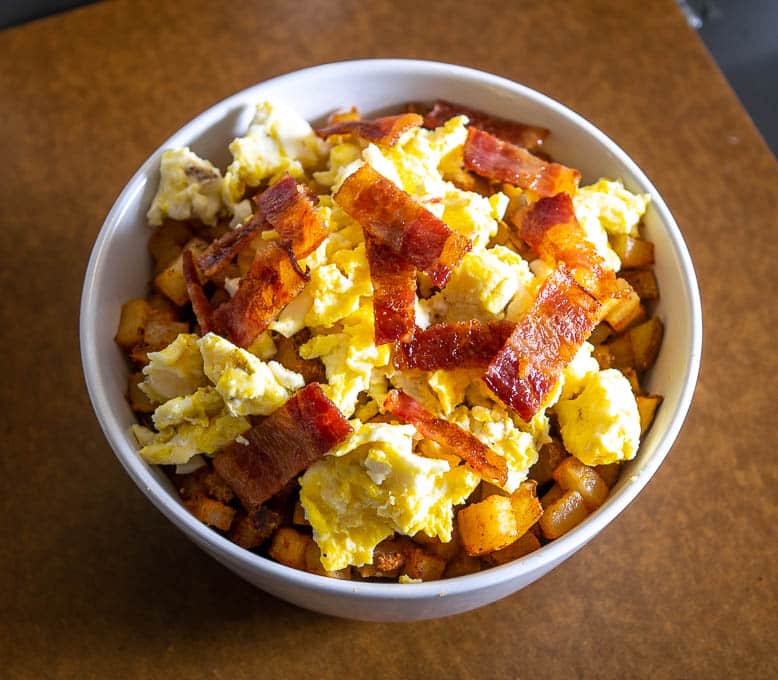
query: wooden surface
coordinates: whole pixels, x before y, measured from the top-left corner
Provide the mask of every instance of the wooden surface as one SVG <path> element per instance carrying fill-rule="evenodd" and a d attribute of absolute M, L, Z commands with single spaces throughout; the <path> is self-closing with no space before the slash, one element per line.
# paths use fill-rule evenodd
<path fill-rule="evenodd" d="M 323 0 L 319 2 L 145 2 L 102 3 L 0 33 L 0 282 L 0 337 L 3 349 L 0 527 L 0 676 L 16 678 L 285 677 L 291 678 L 432 677 L 776 677 L 778 637 L 778 479 L 775 448 L 778 165 L 673 1 L 412 2 Z M 91 246 L 112 202 L 135 169 L 162 140 L 200 111 L 231 93 L 280 73 L 323 62 L 376 55 L 427 58 L 477 67 L 517 80 L 552 96 L 584 115 L 619 143 L 651 177 L 681 225 L 698 271 L 704 304 L 704 353 L 700 384 L 684 430 L 657 476 L 629 508 L 586 548 L 536 584 L 490 607 L 448 619 L 414 624 L 376 625 L 329 619 L 282 603 L 245 584 L 189 543 L 136 489 L 115 460 L 96 423 L 82 382 L 77 335 L 79 289 Z"/>

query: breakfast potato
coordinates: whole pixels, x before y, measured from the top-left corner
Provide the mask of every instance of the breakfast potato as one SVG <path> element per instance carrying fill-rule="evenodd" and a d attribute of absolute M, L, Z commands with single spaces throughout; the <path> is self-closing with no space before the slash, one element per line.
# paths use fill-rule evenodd
<path fill-rule="evenodd" d="M 443 578 L 451 578 L 475 573 L 481 570 L 481 560 L 477 557 L 471 556 L 465 553 L 461 553 L 448 562 L 443 574 Z"/>
<path fill-rule="evenodd" d="M 540 548 L 541 546 L 540 542 L 535 534 L 529 531 L 514 542 L 501 550 L 496 551 L 484 556 L 482 559 L 491 566 L 495 566 L 507 563 L 524 556 Z"/>
<path fill-rule="evenodd" d="M 560 498 L 561 498 L 564 493 L 558 483 L 554 483 L 540 499 L 541 507 L 545 510 Z"/>
<path fill-rule="evenodd" d="M 355 568 L 356 572 L 363 578 L 397 578 L 406 561 L 406 554 L 412 546 L 408 541 L 392 538 L 383 541 L 376 546 L 373 552 L 373 564 L 365 565 Z"/>
<path fill-rule="evenodd" d="M 441 579 L 446 567 L 446 560 L 440 557 L 429 554 L 419 547 L 416 547 L 409 550 L 406 556 L 405 564 L 402 570 L 402 574 L 414 579 L 419 579 L 423 581 L 436 580 Z"/>
<path fill-rule="evenodd" d="M 242 547 L 249 549 L 260 547 L 273 533 L 280 526 L 282 519 L 280 515 L 266 508 L 262 507 L 257 510 L 249 513 L 240 513 L 233 523 L 228 538 Z"/>
<path fill-rule="evenodd" d="M 160 272 L 154 279 L 154 286 L 165 295 L 174 303 L 179 306 L 186 304 L 189 300 L 186 284 L 183 272 L 183 258 L 180 252 L 176 259 Z M 192 251 L 195 255 L 200 253 L 208 246 L 207 242 L 199 238 L 193 238 L 187 242 L 182 250 L 187 249 Z"/>
<path fill-rule="evenodd" d="M 528 531 L 530 527 L 536 523 L 543 513 L 543 508 L 538 499 L 536 493 L 537 483 L 533 480 L 528 480 L 520 485 L 518 489 L 509 497 L 513 508 L 517 523 L 517 538 Z"/>
<path fill-rule="evenodd" d="M 607 497 L 609 489 L 606 483 L 593 468 L 583 464 L 576 458 L 570 455 L 554 470 L 553 477 L 563 491 L 574 490 L 581 494 L 585 504 L 590 511 L 600 507 Z"/>
<path fill-rule="evenodd" d="M 538 460 L 532 467 L 529 472 L 529 478 L 536 481 L 539 486 L 551 481 L 554 471 L 561 462 L 570 455 L 565 450 L 560 441 L 556 439 L 552 439 L 552 441 L 545 444 L 541 447 L 538 456 Z"/>
<path fill-rule="evenodd" d="M 617 280 L 623 282 L 624 293 L 623 297 L 616 298 L 607 304 L 604 316 L 605 321 L 619 334 L 638 321 L 645 317 L 645 310 L 637 293 L 622 279 Z"/>
<path fill-rule="evenodd" d="M 306 570 L 306 552 L 310 543 L 314 543 L 312 538 L 290 527 L 281 527 L 274 533 L 268 552 L 271 558 L 284 565 L 298 569 Z"/>
<path fill-rule="evenodd" d="M 565 492 L 562 496 L 546 507 L 539 523 L 545 539 L 555 539 L 565 534 L 583 521 L 589 513 L 582 495 L 578 491 L 570 490 Z"/>
<path fill-rule="evenodd" d="M 660 395 L 650 395 L 648 396 L 637 396 L 636 398 L 641 424 L 641 435 L 647 432 L 653 422 L 658 407 L 661 403 L 663 399 Z"/>
<path fill-rule="evenodd" d="M 299 526 L 311 526 L 306 517 L 304 509 L 299 499 L 295 503 L 292 518 L 292 524 Z"/>
<path fill-rule="evenodd" d="M 495 551 L 508 545 L 518 538 L 520 534 L 518 521 L 510 498 L 499 495 L 493 495 L 478 503 L 472 504 L 464 508 L 457 513 L 457 522 L 460 538 L 467 553 L 472 556 L 477 556 Z"/>
<path fill-rule="evenodd" d="M 649 241 L 623 234 L 610 236 L 610 243 L 612 248 L 620 258 L 623 269 L 632 269 L 648 267 L 654 264 L 654 244 Z"/>
<path fill-rule="evenodd" d="M 663 326 L 661 321 L 656 317 L 654 317 L 644 323 L 634 327 L 629 331 L 629 335 L 634 355 L 635 366 L 637 370 L 644 371 L 651 367 L 655 361 L 660 347 L 663 334 Z"/>
<path fill-rule="evenodd" d="M 184 246 L 192 237 L 192 231 L 187 223 L 173 220 L 165 220 L 162 225 L 155 229 L 148 242 L 148 250 L 155 262 L 155 273 L 159 273 L 173 262 L 180 254 Z"/>
<path fill-rule="evenodd" d="M 612 361 L 609 368 L 616 368 L 621 370 L 634 367 L 636 362 L 632 341 L 630 333 L 626 333 L 615 338 L 605 345 Z"/>
<path fill-rule="evenodd" d="M 223 531 L 229 530 L 236 513 L 235 509 L 216 500 L 203 496 L 197 496 L 184 502 L 184 504 L 190 512 L 202 522 Z"/>
<path fill-rule="evenodd" d="M 120 316 L 119 324 L 115 338 L 115 342 L 125 350 L 129 350 L 133 347 L 142 343 L 144 336 L 144 330 L 148 319 L 152 312 L 152 308 L 148 301 L 144 299 L 133 299 L 122 305 Z"/>
<path fill-rule="evenodd" d="M 642 301 L 655 300 L 659 298 L 659 292 L 656 278 L 652 270 L 648 269 L 635 269 L 633 270 L 625 270 L 620 273 L 620 277 L 628 281 Z"/>

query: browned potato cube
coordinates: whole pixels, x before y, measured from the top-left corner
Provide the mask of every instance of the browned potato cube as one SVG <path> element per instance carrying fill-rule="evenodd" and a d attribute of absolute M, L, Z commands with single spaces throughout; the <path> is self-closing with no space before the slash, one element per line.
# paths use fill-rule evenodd
<path fill-rule="evenodd" d="M 158 319 L 153 317 L 148 320 L 144 333 L 144 348 L 146 352 L 160 350 L 166 347 L 175 340 L 178 335 L 182 333 L 188 333 L 190 329 L 188 323 L 184 322 L 171 321 L 166 319 Z"/>
<path fill-rule="evenodd" d="M 480 484 L 476 494 L 474 497 L 479 500 L 484 500 L 491 495 L 495 495 L 509 496 L 510 494 L 501 488 L 485 480 L 483 480 Z"/>
<path fill-rule="evenodd" d="M 544 510 L 548 508 L 552 504 L 562 497 L 563 493 L 564 493 L 560 486 L 555 482 L 554 484 L 543 496 L 540 500 L 541 504 Z"/>
<path fill-rule="evenodd" d="M 306 550 L 313 539 L 290 527 L 282 527 L 277 530 L 273 536 L 268 553 L 270 557 L 282 564 L 298 569 L 305 570 L 306 564 Z"/>
<path fill-rule="evenodd" d="M 189 298 L 183 273 L 183 259 L 180 253 L 177 258 L 155 277 L 154 284 L 158 290 L 159 290 L 178 306 L 182 306 L 188 302 Z M 193 238 L 186 245 L 184 249 L 192 250 L 194 254 L 199 254 L 207 247 L 207 243 L 203 240 L 198 238 Z"/>
<path fill-rule="evenodd" d="M 635 367 L 640 371 L 646 370 L 652 366 L 656 359 L 661 344 L 663 333 L 663 324 L 658 318 L 654 317 L 649 320 L 633 328 L 629 331 L 629 335 L 634 355 Z"/>
<path fill-rule="evenodd" d="M 627 368 L 635 366 L 635 355 L 630 334 L 628 333 L 617 337 L 605 345 L 607 348 L 612 358 L 612 363 L 611 367 L 621 369 Z"/>
<path fill-rule="evenodd" d="M 467 555 L 465 552 L 454 557 L 446 566 L 443 576 L 445 578 L 451 578 L 475 573 L 481 570 L 481 562 L 479 558 Z"/>
<path fill-rule="evenodd" d="M 528 480 L 520 485 L 520 486 L 510 497 L 517 523 L 517 538 L 527 532 L 531 526 L 535 524 L 543 513 L 543 509 L 537 497 L 536 493 L 537 483 L 533 480 Z"/>
<path fill-rule="evenodd" d="M 513 543 L 503 549 L 494 552 L 488 555 L 483 558 L 489 565 L 494 566 L 504 564 L 524 556 L 540 548 L 541 546 L 540 542 L 533 532 L 527 532 Z"/>
<path fill-rule="evenodd" d="M 461 546 L 455 526 L 451 540 L 447 542 L 443 542 L 437 538 L 431 539 L 422 532 L 417 533 L 413 538 L 414 542 L 419 543 L 424 546 L 424 550 L 429 554 L 439 557 L 445 561 L 451 560 L 454 557 L 461 551 Z M 418 539 L 423 536 L 422 540 Z"/>
<path fill-rule="evenodd" d="M 135 299 L 129 301 L 122 306 L 119 324 L 115 338 L 116 343 L 125 350 L 129 350 L 133 347 L 142 343 L 143 341 L 145 327 L 152 310 L 148 302 L 144 299 Z"/>
<path fill-rule="evenodd" d="M 599 465 L 594 468 L 610 490 L 617 482 L 620 474 L 621 464 L 620 462 L 603 465 Z"/>
<path fill-rule="evenodd" d="M 464 508 L 457 513 L 457 524 L 461 541 L 467 553 L 473 556 L 477 556 L 498 550 L 512 543 L 520 534 L 516 515 L 510 498 L 499 495 L 493 495 L 480 502 L 471 505 Z"/>
<path fill-rule="evenodd" d="M 588 509 L 593 510 L 599 507 L 607 498 L 609 490 L 605 482 L 592 467 L 587 466 L 572 456 L 564 460 L 556 469 L 553 475 L 555 480 L 564 491 L 573 490 L 580 493 Z"/>
<path fill-rule="evenodd" d="M 587 341 L 593 345 L 598 345 L 604 342 L 612 333 L 611 327 L 606 323 L 599 323 L 594 329 Z"/>
<path fill-rule="evenodd" d="M 185 501 L 185 505 L 194 516 L 207 525 L 212 526 L 223 531 L 229 530 L 237 510 L 211 498 L 202 496 L 198 496 L 189 500 Z"/>
<path fill-rule="evenodd" d="M 373 564 L 369 565 L 365 565 L 355 568 L 359 575 L 364 578 L 376 577 L 383 578 L 396 578 L 399 574 L 406 561 L 406 555 L 411 546 L 403 541 L 392 539 L 387 539 L 378 544 L 373 552 Z"/>
<path fill-rule="evenodd" d="M 589 512 L 580 493 L 573 490 L 564 492 L 563 496 L 547 507 L 539 522 L 544 537 L 548 539 L 555 539 L 565 534 L 579 524 L 588 516 Z"/>
<path fill-rule="evenodd" d="M 641 424 L 641 435 L 648 431 L 655 417 L 656 410 L 664 398 L 656 394 L 648 396 L 637 396 L 636 398 Z"/>
<path fill-rule="evenodd" d="M 148 251 L 154 259 L 157 273 L 169 265 L 180 254 L 183 247 L 192 237 L 192 233 L 187 223 L 171 220 L 167 220 L 154 231 L 148 242 Z"/>
<path fill-rule="evenodd" d="M 610 237 L 610 245 L 619 257 L 621 261 L 623 269 L 629 269 L 649 267 L 654 264 L 654 243 L 626 235 L 621 234 Z"/>
<path fill-rule="evenodd" d="M 446 567 L 446 561 L 443 559 L 434 555 L 430 555 L 420 548 L 413 548 L 408 552 L 402 573 L 410 578 L 419 579 L 423 581 L 437 580 L 441 578 Z"/>
<path fill-rule="evenodd" d="M 609 349 L 607 344 L 596 345 L 593 351 L 592 356 L 597 360 L 600 370 L 605 370 L 614 366 L 615 360 Z"/>
<path fill-rule="evenodd" d="M 619 276 L 628 281 L 642 301 L 655 300 L 659 298 L 659 292 L 656 278 L 652 270 L 634 269 L 636 270 L 627 270 L 620 272 Z"/>
<path fill-rule="evenodd" d="M 146 394 L 139 388 L 139 383 L 143 382 L 144 376 L 141 372 L 131 373 L 129 377 L 128 394 L 131 407 L 133 411 L 144 413 L 152 413 L 155 409 L 155 405 L 151 402 Z"/>
<path fill-rule="evenodd" d="M 229 535 L 230 540 L 244 548 L 249 549 L 261 546 L 273 533 L 281 523 L 280 515 L 261 506 L 259 509 L 248 514 L 240 514 L 233 523 Z"/>
<path fill-rule="evenodd" d="M 529 478 L 536 481 L 540 486 L 552 480 L 553 472 L 562 460 L 569 455 L 558 440 L 551 439 L 552 441 L 542 446 L 539 452 L 538 460 L 530 469 L 529 474 Z"/>
<path fill-rule="evenodd" d="M 645 310 L 636 292 L 630 288 L 628 293 L 623 297 L 614 300 L 607 305 L 604 317 L 605 321 L 619 334 L 641 319 L 645 317 Z"/>

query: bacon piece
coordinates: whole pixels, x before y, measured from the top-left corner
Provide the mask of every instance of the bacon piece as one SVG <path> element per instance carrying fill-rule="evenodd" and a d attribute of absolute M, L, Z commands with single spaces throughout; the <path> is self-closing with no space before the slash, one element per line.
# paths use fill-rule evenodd
<path fill-rule="evenodd" d="M 472 434 L 457 425 L 442 418 L 435 417 L 414 399 L 400 390 L 393 390 L 388 393 L 383 405 L 384 409 L 399 418 L 413 425 L 422 436 L 450 448 L 481 476 L 501 486 L 507 482 L 507 467 L 505 459 L 498 455 Z"/>
<path fill-rule="evenodd" d="M 518 231 L 519 237 L 526 242 L 539 257 L 552 265 L 558 262 L 563 262 L 577 282 L 585 288 L 602 303 L 612 297 L 623 295 L 623 291 L 617 292 L 615 272 L 608 268 L 605 261 L 587 237 L 576 217 L 572 200 L 568 194 L 561 193 L 554 196 L 540 199 L 528 208 L 519 210 L 511 217 L 511 221 Z"/>
<path fill-rule="evenodd" d="M 325 395 L 318 383 L 311 383 L 297 392 L 283 405 L 243 435 L 249 444 L 234 442 L 214 458 L 214 468 L 225 479 L 248 512 L 258 510 L 262 504 L 280 491 L 292 480 L 352 432 L 352 428 L 339 410 Z"/>
<path fill-rule="evenodd" d="M 423 117 L 415 113 L 402 114 L 366 120 L 342 120 L 316 130 L 318 136 L 325 139 L 332 135 L 352 134 L 373 143 L 388 146 L 394 146 L 402 135 L 412 128 L 421 126 L 423 122 Z"/>
<path fill-rule="evenodd" d="M 459 104 L 442 100 L 438 100 L 424 118 L 424 126 L 428 128 L 436 128 L 455 116 L 466 115 L 469 120 L 469 126 L 485 131 L 505 141 L 518 146 L 531 149 L 539 148 L 549 133 L 549 129 L 515 122 L 488 114 Z"/>
<path fill-rule="evenodd" d="M 314 199 L 306 188 L 297 184 L 293 178 L 287 174 L 254 199 L 259 212 L 269 226 L 278 231 L 282 244 L 291 244 L 295 258 L 302 259 L 314 251 L 327 235 L 327 227 L 315 209 Z"/>
<path fill-rule="evenodd" d="M 575 281 L 561 262 L 557 268 L 543 283 L 531 307 L 518 323 L 504 346 L 490 363 L 483 378 L 489 388 L 524 420 L 529 421 L 538 411 L 558 380 L 562 370 L 572 359 L 599 320 L 601 306 L 597 300 Z"/>
<path fill-rule="evenodd" d="M 419 204 L 408 194 L 366 164 L 346 179 L 335 196 L 335 200 L 345 212 L 362 225 L 365 233 L 384 245 L 429 275 L 435 285 L 441 288 L 446 285 L 453 269 L 473 245 L 469 239 L 451 230 L 439 219 Z"/>
<path fill-rule="evenodd" d="M 515 185 L 523 189 L 532 190 L 540 196 L 550 196 L 563 192 L 572 194 L 576 191 L 580 177 L 580 172 L 557 163 L 547 163 L 525 149 L 503 141 L 486 132 L 469 127 L 463 152 L 465 167 L 482 176 Z"/>
<path fill-rule="evenodd" d="M 397 341 L 408 341 L 412 336 L 414 331 L 415 317 L 416 282 L 416 268 L 405 259 L 368 235 L 365 238 L 366 252 L 373 288 L 374 332 L 376 345 Z"/>
<path fill-rule="evenodd" d="M 187 292 L 192 305 L 192 308 L 200 327 L 201 334 L 205 334 L 209 332 L 213 326 L 213 311 L 210 303 L 203 290 L 200 277 L 194 257 L 190 249 L 185 249 L 182 254 L 183 271 Z"/>
<path fill-rule="evenodd" d="M 437 324 L 425 329 L 416 329 L 411 341 L 397 344 L 394 356 L 394 366 L 399 369 L 414 369 L 429 370 L 467 368 L 485 368 L 501 349 L 515 326 L 514 322 L 504 320 L 485 322 L 472 320 L 451 324 Z"/>
<path fill-rule="evenodd" d="M 197 262 L 204 276 L 210 279 L 223 270 L 233 258 L 249 245 L 257 233 L 269 227 L 260 216 L 255 214 L 250 220 L 236 228 L 227 232 L 212 242 L 200 255 Z"/>
<path fill-rule="evenodd" d="M 301 292 L 308 278 L 301 270 L 293 254 L 284 250 L 280 245 L 270 242 L 257 253 L 248 272 L 240 281 L 238 289 L 234 296 L 215 310 L 213 317 L 214 330 L 238 346 L 248 347 L 258 334 L 263 331 L 279 311 Z"/>

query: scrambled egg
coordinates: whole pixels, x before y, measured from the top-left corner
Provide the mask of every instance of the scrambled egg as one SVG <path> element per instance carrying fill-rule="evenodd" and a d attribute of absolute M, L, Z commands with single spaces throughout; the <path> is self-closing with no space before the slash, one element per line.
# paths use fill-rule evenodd
<path fill-rule="evenodd" d="M 372 563 L 374 546 L 395 532 L 411 535 L 421 531 L 444 542 L 451 541 L 453 506 L 465 501 L 478 485 L 480 477 L 463 466 L 452 467 L 445 461 L 421 457 L 413 453 L 414 426 L 379 423 L 361 423 L 357 420 L 351 422 L 355 431 L 348 439 L 307 470 L 301 479 L 300 501 L 313 528 L 314 539 L 320 548 L 322 565 L 328 570 L 337 570 L 347 566 Z"/>
<path fill-rule="evenodd" d="M 315 135 L 309 124 L 295 112 L 279 104 L 266 101 L 257 105 L 255 115 L 245 136 L 234 139 L 229 146 L 233 159 L 224 176 L 223 197 L 226 205 L 233 206 L 243 196 L 246 186 L 256 186 L 265 180 L 278 178 L 286 172 L 296 179 L 302 179 L 306 170 L 314 169 L 326 155 L 327 145 Z"/>
<path fill-rule="evenodd" d="M 571 399 L 560 400 L 555 407 L 565 448 L 586 465 L 601 465 L 633 458 L 638 450 L 640 434 L 640 420 L 636 402 L 628 379 L 616 369 L 608 369 L 590 375 L 579 395 Z"/>
<path fill-rule="evenodd" d="M 209 225 L 214 225 L 223 206 L 221 197 L 223 181 L 220 171 L 208 161 L 201 158 L 195 154 L 187 147 L 163 151 L 160 167 L 160 181 L 158 190 L 147 214 L 149 225 L 158 226 L 167 217 L 177 220 L 185 220 L 196 218 Z"/>
<path fill-rule="evenodd" d="M 609 267 L 617 271 L 621 268 L 621 261 L 608 243 L 608 234 L 626 234 L 637 235 L 638 224 L 644 213 L 650 199 L 649 194 L 633 194 L 625 189 L 620 181 L 601 179 L 595 184 L 579 188 L 573 199 L 575 213 L 588 238 L 594 245 Z"/>
<path fill-rule="evenodd" d="M 217 393 L 221 396 L 229 411 L 233 416 L 258 415 L 268 415 L 286 402 L 294 391 L 303 387 L 305 383 L 301 375 L 287 369 L 276 361 L 264 362 L 249 352 L 234 345 L 225 339 L 213 333 L 207 333 L 198 343 L 204 364 L 203 369 L 205 374 L 214 385 Z"/>
<path fill-rule="evenodd" d="M 455 176 L 461 165 L 467 117 L 454 118 L 436 130 L 411 129 L 391 149 L 344 136 L 322 142 L 303 119 L 277 104 L 260 103 L 247 133 L 229 144 L 233 159 L 222 178 L 217 168 L 183 148 L 163 155 L 162 182 L 148 216 L 153 225 L 168 216 L 178 219 L 197 217 L 211 225 L 219 214 L 233 214 L 233 228 L 252 212 L 244 197 L 245 187 L 273 181 L 286 171 L 300 181 L 311 176 L 321 191 L 317 209 L 330 234 L 316 250 L 301 262 L 311 275 L 302 292 L 271 323 L 268 329 L 288 337 L 308 328 L 312 337 L 298 349 L 302 359 L 321 359 L 326 371 L 325 393 L 351 422 L 355 432 L 302 475 L 300 498 L 327 571 L 372 562 L 373 547 L 396 531 L 410 536 L 420 531 L 446 542 L 451 539 L 453 507 L 465 501 L 481 480 L 455 456 L 417 435 L 413 426 L 363 422 L 380 413 L 388 389 L 400 387 L 429 409 L 468 430 L 505 459 L 508 469 L 507 493 L 517 490 L 549 437 L 549 410 L 556 412 L 566 448 L 585 463 L 592 465 L 633 458 L 640 439 L 639 415 L 628 381 L 617 371 L 600 371 L 589 344 L 584 344 L 537 415 L 527 424 L 497 401 L 474 370 L 394 371 L 389 345 L 374 345 L 372 286 L 362 230 L 332 199 L 345 178 L 366 162 L 473 243 L 443 290 L 433 292 L 429 280 L 420 274 L 421 299 L 416 304 L 417 325 L 468 320 L 521 319 L 551 268 L 539 260 L 531 263 L 495 240 L 509 198 L 498 192 L 489 198 L 459 188 L 445 178 Z M 150 354 L 142 388 L 158 406 L 152 419 L 159 432 L 133 427 L 143 457 L 151 463 L 185 464 L 199 454 L 213 454 L 249 429 L 248 414 L 270 414 L 304 384 L 301 376 L 270 360 L 276 350 L 270 331 L 264 333 L 246 351 L 215 335 L 181 335 L 163 351 Z M 621 262 L 608 244 L 608 234 L 634 234 L 649 197 L 628 193 L 620 182 L 604 180 L 580 189 L 573 200 L 579 221 L 610 267 L 618 269 Z M 238 288 L 238 278 L 225 282 L 230 295 Z M 265 232 L 263 238 L 277 238 L 277 233 Z"/>

